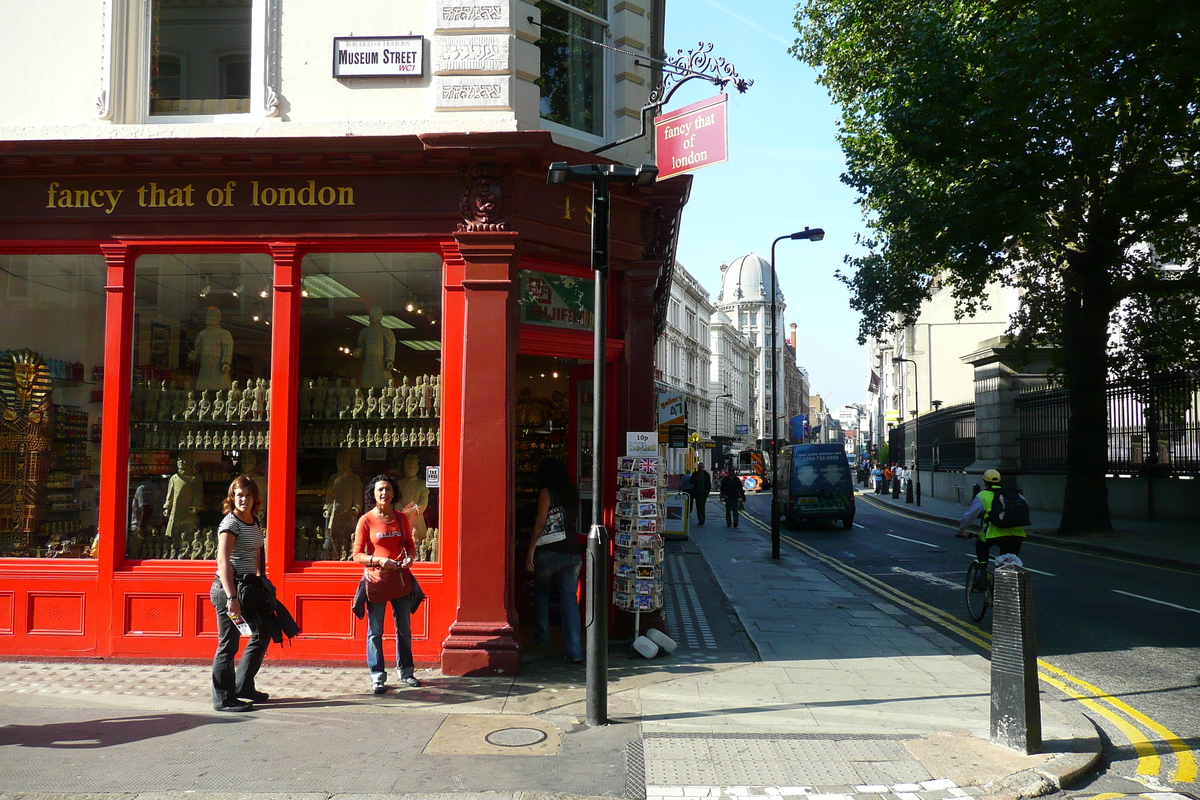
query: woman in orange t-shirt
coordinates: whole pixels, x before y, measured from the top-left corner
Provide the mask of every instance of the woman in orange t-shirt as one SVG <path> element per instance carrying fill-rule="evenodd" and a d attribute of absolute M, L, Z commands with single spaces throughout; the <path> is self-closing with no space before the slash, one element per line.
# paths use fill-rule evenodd
<path fill-rule="evenodd" d="M 368 484 L 365 506 L 371 507 L 358 521 L 351 558 L 365 567 L 368 629 L 367 642 L 367 658 L 375 695 L 386 692 L 387 669 L 383 652 L 384 613 L 387 605 L 391 604 L 397 637 L 397 675 L 399 683 L 418 688 L 422 683 L 415 677 L 411 641 L 410 617 L 413 583 L 409 568 L 417 556 L 412 530 L 424 536 L 426 525 L 418 507 L 411 503 L 398 513 L 392 505 L 399 494 L 397 481 L 389 475 L 378 475 Z"/>

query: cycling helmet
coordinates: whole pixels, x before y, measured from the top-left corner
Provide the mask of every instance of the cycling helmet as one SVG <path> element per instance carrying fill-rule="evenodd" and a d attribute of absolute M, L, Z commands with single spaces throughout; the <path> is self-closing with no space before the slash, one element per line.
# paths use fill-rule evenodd
<path fill-rule="evenodd" d="M 983 480 L 985 484 L 1000 484 L 1002 480 L 1000 473 L 994 469 L 988 469 L 983 474 Z"/>

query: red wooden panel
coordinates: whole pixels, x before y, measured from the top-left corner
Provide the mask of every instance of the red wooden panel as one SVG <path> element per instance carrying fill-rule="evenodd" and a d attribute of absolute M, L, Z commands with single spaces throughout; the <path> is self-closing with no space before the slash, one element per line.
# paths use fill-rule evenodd
<path fill-rule="evenodd" d="M 429 615 L 430 601 L 427 599 L 420 607 L 417 612 L 411 615 L 411 632 L 414 642 L 427 640 L 429 637 L 429 629 L 430 619 Z"/>
<path fill-rule="evenodd" d="M 15 603 L 15 593 L 11 592 L 0 592 L 0 634 L 14 634 L 15 616 L 14 617 Z"/>
<path fill-rule="evenodd" d="M 334 595 L 296 595 L 294 616 L 301 630 L 300 638 L 353 639 L 355 618 L 351 609 L 350 597 L 342 593 Z"/>
<path fill-rule="evenodd" d="M 215 639 L 217 635 L 217 629 L 216 612 L 208 592 L 195 595 L 195 624 L 196 638 L 208 638 Z"/>
<path fill-rule="evenodd" d="M 175 593 L 169 594 L 130 593 L 125 595 L 123 629 L 123 634 L 127 636 L 156 636 L 183 637 L 183 595 Z"/>
<path fill-rule="evenodd" d="M 85 593 L 49 592 L 30 591 L 27 597 L 27 630 L 30 635 L 45 634 L 69 634 L 82 635 L 84 630 Z"/>

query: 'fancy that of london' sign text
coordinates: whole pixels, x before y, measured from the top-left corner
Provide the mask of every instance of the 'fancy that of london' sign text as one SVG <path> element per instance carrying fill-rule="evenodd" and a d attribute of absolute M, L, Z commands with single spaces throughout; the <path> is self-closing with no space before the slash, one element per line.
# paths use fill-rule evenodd
<path fill-rule="evenodd" d="M 333 76 L 337 78 L 348 77 L 419 77 L 423 75 L 424 52 L 424 39 L 420 36 L 402 36 L 398 37 L 340 37 L 334 39 L 333 58 Z"/>
<path fill-rule="evenodd" d="M 722 95 L 688 106 L 655 119 L 656 157 L 660 180 L 679 174 L 728 160 L 727 139 L 727 114 L 726 95 Z"/>

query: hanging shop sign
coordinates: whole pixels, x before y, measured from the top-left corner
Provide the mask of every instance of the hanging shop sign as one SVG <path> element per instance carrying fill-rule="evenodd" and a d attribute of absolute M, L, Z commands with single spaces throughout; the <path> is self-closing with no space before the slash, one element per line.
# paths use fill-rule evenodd
<path fill-rule="evenodd" d="M 669 446 L 674 449 L 684 449 L 688 447 L 688 428 L 686 424 L 672 424 L 668 426 L 668 434 Z"/>
<path fill-rule="evenodd" d="M 664 444 L 670 442 L 670 426 L 675 425 L 683 425 L 686 432 L 686 405 L 683 393 L 672 393 L 658 392 L 658 442 Z M 686 438 L 683 446 L 686 446 Z"/>
<path fill-rule="evenodd" d="M 594 281 L 569 275 L 529 270 L 521 270 L 519 274 L 519 290 L 520 322 L 583 331 L 592 331 L 592 305 L 594 301 Z"/>
<path fill-rule="evenodd" d="M 655 118 L 656 160 L 660 180 L 728 160 L 727 114 L 726 95 L 722 94 Z"/>
<path fill-rule="evenodd" d="M 333 40 L 333 78 L 353 77 L 419 77 L 423 76 L 424 54 L 424 40 L 422 36 L 400 36 L 396 37 L 338 37 Z"/>

